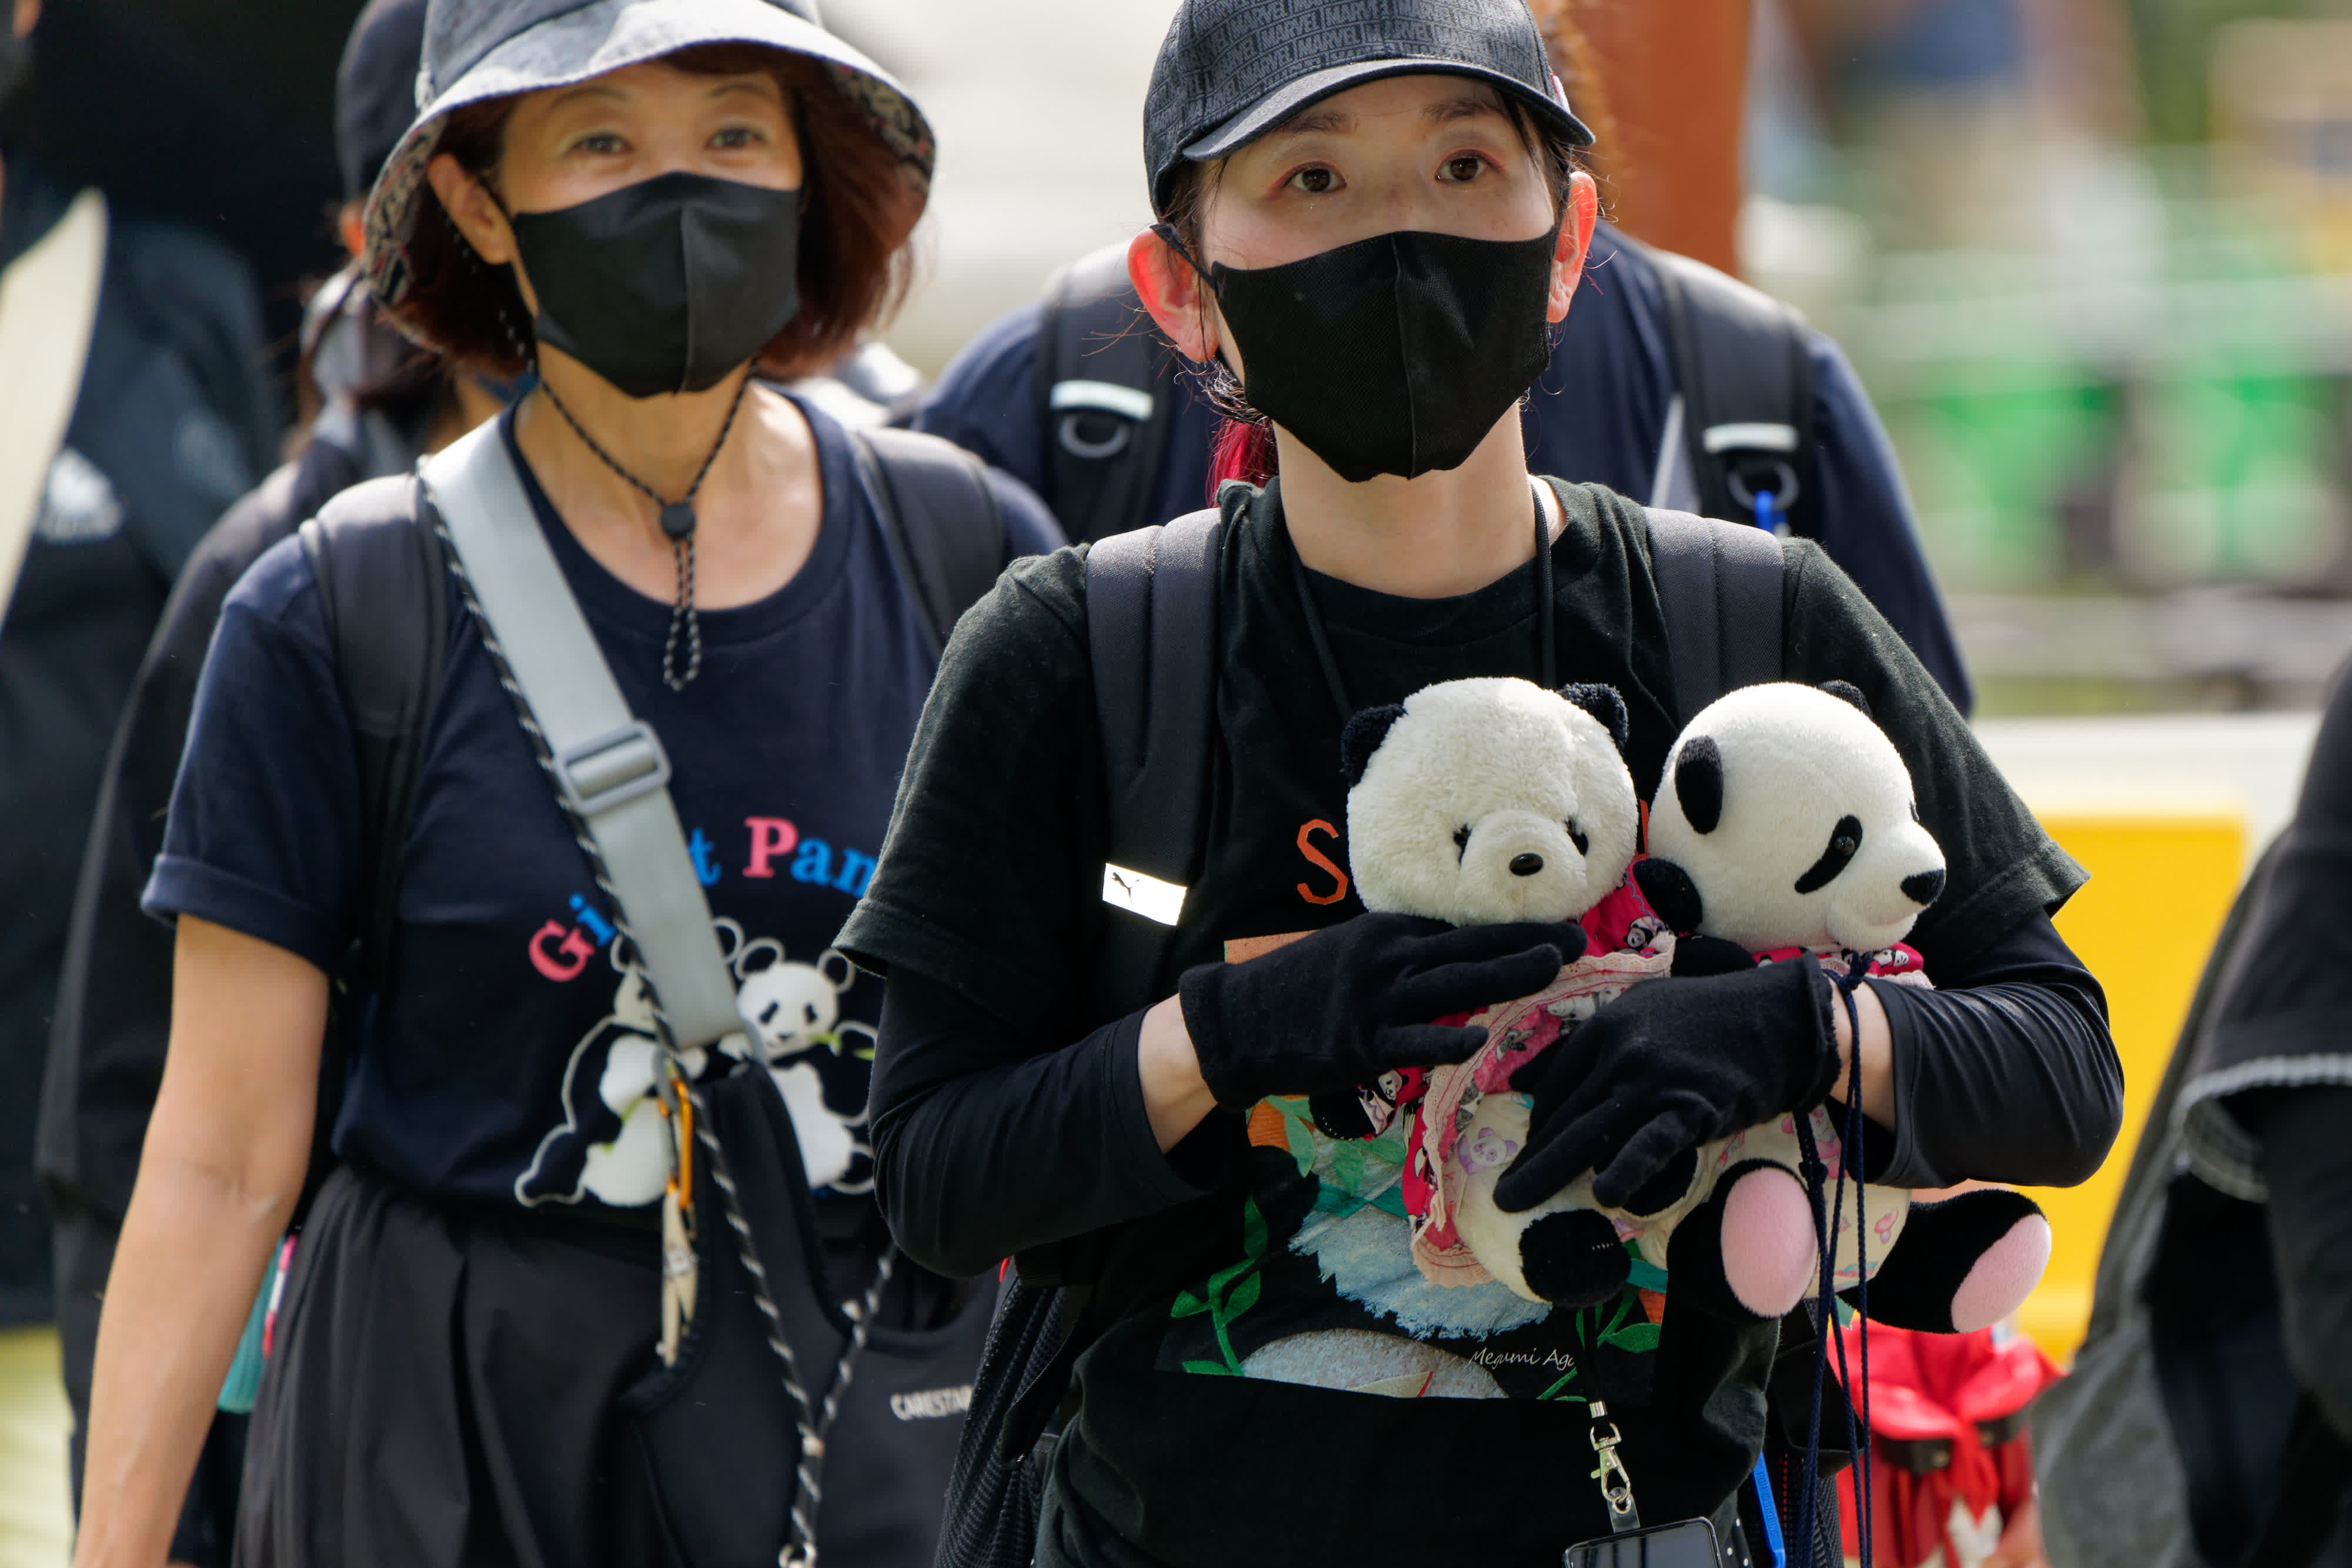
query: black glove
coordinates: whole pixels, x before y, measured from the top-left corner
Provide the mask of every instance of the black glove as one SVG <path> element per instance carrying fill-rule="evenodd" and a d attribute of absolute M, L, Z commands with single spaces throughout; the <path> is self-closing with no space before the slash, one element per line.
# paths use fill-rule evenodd
<path fill-rule="evenodd" d="M 1184 972 L 1179 986 L 1181 1010 L 1205 1080 L 1220 1105 L 1239 1110 L 1274 1094 L 1316 1094 L 1349 1091 L 1391 1070 L 1462 1061 L 1475 1052 L 1486 1036 L 1484 1028 L 1443 1027 L 1427 1021 L 1530 994 L 1552 981 L 1564 965 L 1583 955 L 1584 933 L 1580 925 L 1517 923 L 1455 928 L 1434 919 L 1368 912 L 1241 964 L 1205 964 Z"/>
<path fill-rule="evenodd" d="M 1812 956 L 1705 977 L 1662 978 L 1635 985 L 1515 1074 L 1512 1086 L 1533 1096 L 1528 1141 L 1493 1190 L 1496 1207 L 1514 1213 L 1537 1206 L 1593 1169 L 1593 1198 L 1602 1207 L 1620 1207 L 1680 1154 L 1715 1138 L 1819 1104 L 1836 1083 L 1839 1062 L 1830 1013 L 1832 988 Z"/>

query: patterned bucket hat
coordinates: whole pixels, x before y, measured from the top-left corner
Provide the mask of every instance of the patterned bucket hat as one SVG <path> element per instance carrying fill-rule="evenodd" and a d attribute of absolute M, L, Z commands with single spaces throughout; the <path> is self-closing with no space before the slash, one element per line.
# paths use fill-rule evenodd
<path fill-rule="evenodd" d="M 433 200 L 425 174 L 450 111 L 481 100 L 571 84 L 696 46 L 732 43 L 764 46 L 817 60 L 833 87 L 866 115 L 873 129 L 898 158 L 900 178 L 927 197 L 935 158 L 933 131 L 915 101 L 887 73 L 821 26 L 815 0 L 430 0 L 415 94 L 416 118 L 377 174 L 365 208 L 365 273 L 375 298 L 387 308 L 400 304 L 413 279 L 408 250 L 424 202 Z"/>

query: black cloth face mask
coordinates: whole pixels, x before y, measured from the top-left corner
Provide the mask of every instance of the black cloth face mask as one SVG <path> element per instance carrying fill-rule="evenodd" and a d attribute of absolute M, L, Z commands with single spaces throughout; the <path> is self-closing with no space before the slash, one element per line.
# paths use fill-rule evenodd
<path fill-rule="evenodd" d="M 690 173 L 673 172 L 557 211 L 509 214 L 517 246 L 539 302 L 534 326 L 540 343 L 565 351 L 633 399 L 708 389 L 752 359 L 798 312 L 797 271 L 801 193 Z"/>
<path fill-rule="evenodd" d="M 1284 265 L 1250 270 L 1215 264 L 1204 272 L 1245 364 L 1247 401 L 1352 484 L 1386 473 L 1409 478 L 1463 464 L 1549 364 L 1548 306 L 1558 228 L 1532 240 L 1500 242 L 1413 231 L 1381 235 Z"/>

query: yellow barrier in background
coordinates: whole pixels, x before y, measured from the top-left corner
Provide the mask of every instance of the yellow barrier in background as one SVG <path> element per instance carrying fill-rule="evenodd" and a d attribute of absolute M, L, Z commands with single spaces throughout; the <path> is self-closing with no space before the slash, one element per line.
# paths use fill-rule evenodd
<path fill-rule="evenodd" d="M 2084 1337 L 2099 1250 L 2153 1094 L 2162 1076 L 2203 966 L 2247 866 L 2247 831 L 2242 812 L 2219 810 L 2043 813 L 2043 828 L 2092 873 L 2092 882 L 2055 917 L 2057 929 L 2105 988 L 2125 1079 L 2124 1130 L 2099 1172 L 2077 1188 L 2028 1188 L 2049 1215 L 2055 1239 L 2045 1279 L 2018 1314 L 2021 1326 L 2054 1359 L 2065 1364 Z"/>

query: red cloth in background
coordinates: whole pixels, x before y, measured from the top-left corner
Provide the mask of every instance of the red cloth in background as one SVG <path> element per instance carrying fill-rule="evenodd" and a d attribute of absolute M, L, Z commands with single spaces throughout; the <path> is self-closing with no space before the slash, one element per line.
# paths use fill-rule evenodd
<path fill-rule="evenodd" d="M 1868 1413 L 1873 1439 L 1874 1562 L 1880 1568 L 1917 1568 L 1942 1547 L 1946 1568 L 1963 1568 L 1958 1545 L 1948 1537 L 1954 1501 L 1963 1504 L 1969 1518 L 1980 1521 L 1996 1507 L 2002 1521 L 2017 1517 L 2032 1497 L 2030 1438 L 2021 1426 L 2008 1440 L 1988 1445 L 1979 1427 L 1995 1427 L 2021 1411 L 2061 1374 L 2029 1339 L 2000 1326 L 1967 1334 L 1930 1334 L 1874 1324 L 1869 1326 Z M 1949 1454 L 1945 1466 L 1918 1474 L 1888 1458 L 1890 1446 L 1918 1445 Z M 1846 1556 L 1860 1556 L 1853 1484 L 1851 1471 L 1839 1489 Z M 1841 1329 L 1845 1370 L 1856 1383 L 1864 1379 L 1860 1320 Z"/>

